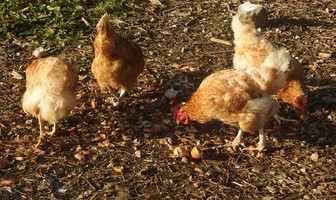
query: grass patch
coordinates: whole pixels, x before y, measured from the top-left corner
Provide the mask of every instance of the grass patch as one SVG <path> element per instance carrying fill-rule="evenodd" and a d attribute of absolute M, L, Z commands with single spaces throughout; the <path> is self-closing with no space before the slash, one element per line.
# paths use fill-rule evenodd
<path fill-rule="evenodd" d="M 132 9 L 127 5 L 134 3 L 138 3 L 141 1 L 133 0 L 100 0 L 96 1 L 90 0 L 85 1 L 77 0 L 50 0 L 46 1 L 40 0 L 6 0 L 0 3 L 0 19 L 2 22 L 0 28 L 0 37 L 6 40 L 12 40 L 16 38 L 23 38 L 28 40 L 37 42 L 39 45 L 56 50 L 61 49 L 67 45 L 82 45 L 88 43 L 87 36 L 91 34 L 97 21 L 102 14 L 109 13 L 120 18 L 124 18 L 132 14 Z M 86 19 L 90 24 L 89 28 L 81 18 Z"/>
<path fill-rule="evenodd" d="M 221 21 L 214 21 L 210 23 L 210 30 L 215 33 L 218 34 L 228 35 L 229 34 L 232 32 L 231 29 L 231 21 L 229 20 L 225 20 Z"/>

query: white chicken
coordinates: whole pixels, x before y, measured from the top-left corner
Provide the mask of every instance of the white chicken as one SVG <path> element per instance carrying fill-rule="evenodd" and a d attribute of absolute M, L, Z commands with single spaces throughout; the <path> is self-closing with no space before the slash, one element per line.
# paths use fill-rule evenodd
<path fill-rule="evenodd" d="M 78 79 L 77 71 L 71 67 L 65 62 L 59 58 L 55 57 L 48 57 L 37 59 L 27 66 L 26 73 L 26 90 L 23 96 L 22 107 L 25 113 L 30 114 L 37 118 L 39 122 L 40 134 L 36 146 L 40 145 L 46 135 L 52 136 L 56 131 L 56 123 L 67 117 L 71 110 L 75 107 L 76 103 L 75 89 Z M 53 128 L 51 132 L 46 131 L 42 121 L 46 121 L 53 125 Z"/>

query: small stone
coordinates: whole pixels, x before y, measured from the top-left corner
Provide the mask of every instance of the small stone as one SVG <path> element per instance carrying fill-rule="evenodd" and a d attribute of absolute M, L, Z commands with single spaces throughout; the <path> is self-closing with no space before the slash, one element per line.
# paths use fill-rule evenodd
<path fill-rule="evenodd" d="M 172 88 L 170 89 L 169 89 L 165 92 L 165 96 L 168 98 L 175 98 L 178 92 L 179 91 L 177 91 Z"/>
<path fill-rule="evenodd" d="M 192 158 L 197 159 L 202 159 L 203 157 L 203 153 L 202 152 L 198 147 L 194 146 L 191 151 L 191 153 L 190 153 Z"/>
<path fill-rule="evenodd" d="M 42 58 L 44 55 L 45 57 L 46 51 L 47 53 L 46 49 L 43 48 L 43 47 L 40 47 L 36 48 L 33 52 L 33 56 L 35 56 L 37 58 Z"/>
<path fill-rule="evenodd" d="M 319 158 L 318 154 L 317 153 L 313 153 L 310 157 L 312 161 L 317 162 Z"/>
<path fill-rule="evenodd" d="M 25 124 L 26 123 L 28 125 L 32 124 L 33 120 L 31 118 L 30 120 L 26 120 Z"/>
<path fill-rule="evenodd" d="M 150 0 L 151 4 L 158 6 L 163 6 L 163 4 L 159 1 L 161 0 Z"/>
<path fill-rule="evenodd" d="M 134 156 L 138 158 L 141 158 L 141 152 L 142 151 L 138 150 L 136 152 L 135 150 Z"/>

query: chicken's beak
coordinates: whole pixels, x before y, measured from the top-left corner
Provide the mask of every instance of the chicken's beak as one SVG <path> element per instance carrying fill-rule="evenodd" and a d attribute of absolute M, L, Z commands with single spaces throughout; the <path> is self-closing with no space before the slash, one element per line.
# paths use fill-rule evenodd
<path fill-rule="evenodd" d="M 305 111 L 307 104 L 307 95 L 300 95 L 302 96 L 298 96 L 294 98 L 294 103 L 296 108 L 302 111 Z"/>
<path fill-rule="evenodd" d="M 302 111 L 305 111 L 307 104 L 307 95 L 302 95 L 298 97 L 300 106 Z"/>

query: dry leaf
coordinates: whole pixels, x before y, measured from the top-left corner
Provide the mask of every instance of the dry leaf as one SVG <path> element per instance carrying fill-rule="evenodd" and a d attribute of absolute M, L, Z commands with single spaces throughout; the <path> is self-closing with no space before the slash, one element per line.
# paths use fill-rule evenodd
<path fill-rule="evenodd" d="M 84 159 L 85 156 L 81 153 L 77 153 L 73 156 L 78 160 L 80 160 Z"/>
<path fill-rule="evenodd" d="M 183 147 L 176 147 L 173 152 L 173 155 L 179 157 L 187 157 L 189 156 L 189 152 Z"/>
<path fill-rule="evenodd" d="M 7 166 L 7 162 L 2 158 L 0 158 L 0 170 L 3 169 L 5 169 Z"/>
<path fill-rule="evenodd" d="M 107 139 L 102 142 L 98 143 L 98 147 L 104 148 L 108 148 L 112 145 L 108 139 Z"/>
<path fill-rule="evenodd" d="M 91 103 L 92 108 L 96 108 L 97 104 L 98 103 L 94 100 L 92 100 Z"/>
<path fill-rule="evenodd" d="M 113 166 L 113 170 L 117 172 L 118 173 L 122 173 L 124 169 L 124 167 L 122 166 Z"/>
<path fill-rule="evenodd" d="M 13 181 L 11 180 L 0 180 L 0 185 L 9 186 L 11 186 L 13 183 Z"/>
<path fill-rule="evenodd" d="M 167 124 L 165 125 L 171 124 L 171 123 L 170 119 L 164 119 L 162 120 L 163 124 Z"/>
<path fill-rule="evenodd" d="M 66 157 L 64 157 L 64 161 L 72 165 L 77 165 L 77 161 L 73 159 Z"/>

